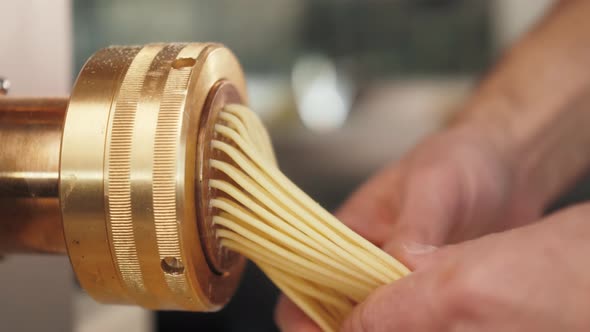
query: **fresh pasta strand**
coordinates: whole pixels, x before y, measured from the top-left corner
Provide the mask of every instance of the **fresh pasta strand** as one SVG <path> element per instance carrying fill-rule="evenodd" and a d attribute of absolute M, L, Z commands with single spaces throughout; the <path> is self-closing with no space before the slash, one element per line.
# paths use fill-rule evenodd
<path fill-rule="evenodd" d="M 377 287 L 394 281 L 410 273 L 405 266 L 345 226 L 297 187 L 278 168 L 269 135 L 261 121 L 253 111 L 243 105 L 228 105 L 220 113 L 211 147 L 218 152 L 208 165 L 221 176 L 209 180 L 209 186 L 218 193 L 210 202 L 214 214 L 213 219 L 221 245 L 238 252 L 250 259 L 298 306 L 325 332 L 336 331 L 355 305 L 362 301 Z"/>

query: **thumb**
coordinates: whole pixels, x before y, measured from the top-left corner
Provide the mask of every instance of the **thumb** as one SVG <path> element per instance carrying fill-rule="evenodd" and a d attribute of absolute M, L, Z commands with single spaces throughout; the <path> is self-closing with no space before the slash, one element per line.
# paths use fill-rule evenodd
<path fill-rule="evenodd" d="M 341 332 L 370 332 L 393 331 L 412 331 L 416 332 L 425 331 L 443 331 L 437 322 L 441 314 L 437 312 L 445 307 L 436 303 L 440 301 L 432 294 L 436 294 L 435 284 L 426 272 L 420 271 L 412 274 L 391 284 L 379 288 L 362 303 L 356 307 L 344 322 L 341 328 Z"/>
<path fill-rule="evenodd" d="M 438 248 L 437 246 L 430 244 L 428 240 L 416 233 L 404 231 L 403 227 L 395 227 L 393 234 L 389 240 L 383 245 L 382 249 L 386 252 L 400 261 L 408 267 L 412 271 L 423 268 L 429 264 L 432 260 L 431 258 Z"/>

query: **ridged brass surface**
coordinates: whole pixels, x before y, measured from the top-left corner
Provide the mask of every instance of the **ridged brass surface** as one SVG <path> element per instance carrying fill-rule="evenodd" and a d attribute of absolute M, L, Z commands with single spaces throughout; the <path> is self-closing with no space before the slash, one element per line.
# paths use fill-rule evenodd
<path fill-rule="evenodd" d="M 111 303 L 133 303 L 149 308 L 203 311 L 217 310 L 227 302 L 236 289 L 245 260 L 225 252 L 214 252 L 219 247 L 207 224 L 210 210 L 205 194 L 208 172 L 202 157 L 208 156 L 209 142 L 206 133 L 225 103 L 246 103 L 245 83 L 241 69 L 232 53 L 221 45 L 200 43 L 196 44 L 152 44 L 141 47 L 112 47 L 99 51 L 86 63 L 75 84 L 66 116 L 62 142 L 59 191 L 66 245 L 75 272 L 83 288 L 99 301 Z"/>

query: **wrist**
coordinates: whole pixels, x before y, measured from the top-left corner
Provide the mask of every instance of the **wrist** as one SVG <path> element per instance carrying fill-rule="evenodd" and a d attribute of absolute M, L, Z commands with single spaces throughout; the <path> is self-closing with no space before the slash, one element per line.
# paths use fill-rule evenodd
<path fill-rule="evenodd" d="M 503 90 L 485 95 L 477 95 L 467 107 L 461 118 L 454 125 L 454 130 L 467 132 L 470 137 L 498 158 L 510 177 L 512 200 L 544 209 L 575 182 L 587 169 L 590 164 L 590 153 L 585 152 L 590 146 L 590 132 L 586 128 L 590 121 L 590 96 L 569 96 L 572 101 L 553 108 L 539 106 L 535 109 L 524 101 L 514 102 L 514 96 Z"/>
<path fill-rule="evenodd" d="M 590 121 L 590 97 L 587 90 L 590 85 L 590 68 L 587 64 L 590 49 L 579 41 L 589 39 L 590 23 L 586 16 L 590 11 L 590 1 L 577 1 L 559 6 L 536 28 L 506 53 L 478 88 L 459 119 L 457 126 L 473 128 L 487 138 L 508 164 L 513 173 L 514 188 L 524 196 L 545 206 L 551 203 L 585 171 L 590 163 L 590 153 L 584 153 L 590 144 L 590 132 L 587 128 Z"/>

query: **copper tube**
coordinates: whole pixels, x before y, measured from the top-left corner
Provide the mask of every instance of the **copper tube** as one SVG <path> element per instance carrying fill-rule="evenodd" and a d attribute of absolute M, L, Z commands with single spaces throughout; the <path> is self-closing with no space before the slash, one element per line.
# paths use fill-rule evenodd
<path fill-rule="evenodd" d="M 59 166 L 60 149 L 64 118 L 68 103 L 67 98 L 13 98 L 1 97 L 0 102 L 0 253 L 21 252 L 66 253 L 58 196 Z"/>

